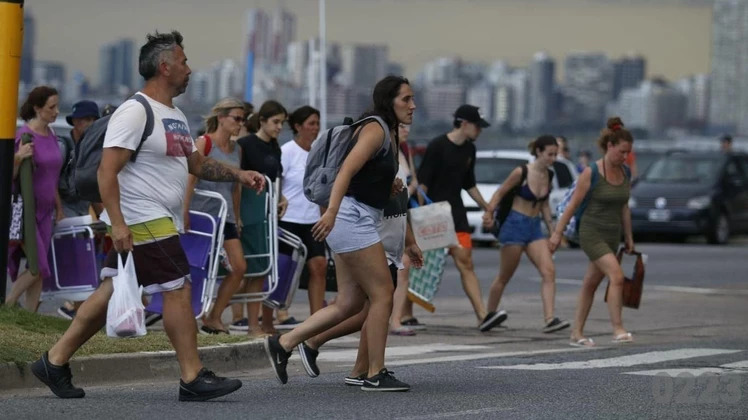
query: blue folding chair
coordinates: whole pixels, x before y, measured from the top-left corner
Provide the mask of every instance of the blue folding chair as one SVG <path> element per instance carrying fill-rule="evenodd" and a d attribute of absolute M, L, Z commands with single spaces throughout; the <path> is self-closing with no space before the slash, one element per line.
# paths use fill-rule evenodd
<path fill-rule="evenodd" d="M 279 228 L 278 241 L 288 245 L 292 250 L 291 256 L 281 252 L 277 253 L 277 285 L 274 290 L 269 292 L 271 285 L 267 280 L 264 286 L 264 291 L 268 293 L 268 297 L 264 301 L 265 305 L 278 309 L 287 309 L 291 304 L 303 270 L 307 255 L 307 249 L 299 237 L 282 228 Z"/>
<path fill-rule="evenodd" d="M 223 245 L 223 233 L 227 211 L 226 202 L 220 194 L 214 192 L 199 190 L 195 190 L 195 195 L 202 195 L 213 199 L 220 200 L 221 204 L 218 217 L 206 213 L 195 211 L 189 211 L 190 223 L 190 230 L 180 236 L 180 241 L 186 255 L 190 267 L 191 289 L 191 305 L 196 318 L 201 318 L 208 310 L 212 302 L 213 292 L 216 282 L 219 255 L 218 251 Z M 161 293 L 152 294 L 151 301 L 145 310 L 158 313 L 163 313 L 163 297 Z"/>

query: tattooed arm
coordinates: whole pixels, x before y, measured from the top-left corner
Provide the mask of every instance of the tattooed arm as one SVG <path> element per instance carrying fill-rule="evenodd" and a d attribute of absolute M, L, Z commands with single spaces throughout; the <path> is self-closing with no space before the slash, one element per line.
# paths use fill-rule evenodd
<path fill-rule="evenodd" d="M 264 186 L 265 179 L 262 175 L 254 171 L 242 171 L 225 165 L 210 158 L 205 157 L 200 153 L 196 151 L 189 156 L 188 161 L 188 167 L 189 173 L 199 178 L 211 181 L 219 181 L 230 182 L 237 181 L 250 188 L 261 191 Z"/>

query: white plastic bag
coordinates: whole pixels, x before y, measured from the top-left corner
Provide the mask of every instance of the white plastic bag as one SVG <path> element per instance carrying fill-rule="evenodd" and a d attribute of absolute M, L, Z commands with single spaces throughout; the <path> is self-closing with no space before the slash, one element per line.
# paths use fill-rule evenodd
<path fill-rule="evenodd" d="M 112 279 L 113 293 L 108 304 L 106 330 L 108 336 L 118 338 L 144 336 L 146 332 L 144 307 L 141 300 L 142 292 L 142 286 L 138 286 L 133 255 L 129 253 L 123 268 L 122 256 L 118 256 L 118 274 Z"/>
<path fill-rule="evenodd" d="M 450 204 L 444 201 L 409 209 L 411 226 L 417 243 L 422 251 L 458 246 L 458 242 L 453 221 Z"/>

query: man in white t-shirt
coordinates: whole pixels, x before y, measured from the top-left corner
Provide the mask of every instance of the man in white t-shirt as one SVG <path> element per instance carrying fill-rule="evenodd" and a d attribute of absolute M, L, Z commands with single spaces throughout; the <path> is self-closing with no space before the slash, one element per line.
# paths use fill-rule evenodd
<path fill-rule="evenodd" d="M 223 378 L 204 368 L 199 359 L 196 340 L 197 328 L 191 305 L 190 269 L 178 235 L 182 228 L 182 207 L 188 173 L 213 181 L 237 181 L 257 190 L 262 190 L 265 178 L 253 171 L 241 171 L 223 165 L 197 152 L 183 113 L 173 105 L 172 99 L 185 91 L 191 73 L 182 45 L 182 36 L 176 31 L 147 35 L 147 43 L 140 49 L 139 70 L 146 82 L 140 94 L 146 98 L 153 112 L 154 122 L 152 134 L 142 143 L 135 161 L 130 160 L 139 145 L 146 123 L 146 108 L 138 101 L 128 100 L 116 110 L 109 121 L 98 176 L 100 193 L 106 210 L 100 218 L 108 224 L 114 248 L 107 257 L 100 286 L 83 304 L 62 338 L 31 367 L 32 372 L 60 398 L 82 398 L 86 392 L 73 386 L 68 361 L 77 350 L 106 324 L 107 306 L 113 291 L 111 277 L 117 275 L 117 260 L 122 253 L 130 252 L 135 264 L 138 283 L 143 286 L 146 293 L 162 293 L 164 328 L 175 350 L 181 371 L 179 401 L 202 401 L 226 395 L 242 387 L 239 380 Z"/>

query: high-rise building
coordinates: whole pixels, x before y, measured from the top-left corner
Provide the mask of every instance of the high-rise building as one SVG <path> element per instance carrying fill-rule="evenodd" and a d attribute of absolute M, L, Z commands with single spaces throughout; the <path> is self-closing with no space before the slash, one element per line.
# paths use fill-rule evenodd
<path fill-rule="evenodd" d="M 270 60 L 274 65 L 285 65 L 288 49 L 288 45 L 296 39 L 296 16 L 282 8 L 278 7 L 272 14 L 271 19 Z"/>
<path fill-rule="evenodd" d="M 646 59 L 640 55 L 631 54 L 618 60 L 613 63 L 614 72 L 613 89 L 613 99 L 617 99 L 621 91 L 625 89 L 629 89 L 637 87 L 646 77 Z"/>
<path fill-rule="evenodd" d="M 685 95 L 673 86 L 662 80 L 644 81 L 637 88 L 623 90 L 617 102 L 613 106 L 608 108 L 612 112 L 618 114 L 630 130 L 635 128 L 647 130 L 650 135 L 662 134 L 668 128 L 683 125 L 686 121 L 686 115 L 687 99 Z"/>
<path fill-rule="evenodd" d="M 575 53 L 567 56 L 565 60 L 564 113 L 575 124 L 583 124 L 600 125 L 604 123 L 606 105 L 613 99 L 613 65 L 604 53 Z"/>
<path fill-rule="evenodd" d="M 255 62 L 268 60 L 271 56 L 271 18 L 264 10 L 256 8 L 252 8 L 247 13 L 246 42 L 246 53 L 252 52 L 254 55 Z"/>
<path fill-rule="evenodd" d="M 384 45 L 345 45 L 341 48 L 342 74 L 340 80 L 344 86 L 363 87 L 370 89 L 381 79 L 387 75 L 388 63 L 388 47 Z"/>
<path fill-rule="evenodd" d="M 133 39 L 121 39 L 112 43 L 103 45 L 100 49 L 100 80 L 99 85 L 102 93 L 109 95 L 119 95 L 126 94 L 136 88 L 134 77 L 136 66 L 136 58 L 134 52 L 135 48 Z"/>
<path fill-rule="evenodd" d="M 523 130 L 529 127 L 529 94 L 530 90 L 529 73 L 527 69 L 516 69 L 507 76 L 507 80 L 505 85 L 509 90 L 508 95 L 510 106 L 510 126 L 515 130 Z"/>
<path fill-rule="evenodd" d="M 536 128 L 541 127 L 553 121 L 554 113 L 555 69 L 555 60 L 545 53 L 541 52 L 536 54 L 529 68 L 529 122 L 530 126 Z"/>
<path fill-rule="evenodd" d="M 275 9 L 272 13 L 268 13 L 261 9 L 257 8 L 250 9 L 247 13 L 246 40 L 246 52 L 253 52 L 256 65 L 263 66 L 285 66 L 289 44 L 295 40 L 296 34 L 296 16 L 280 7 Z"/>
<path fill-rule="evenodd" d="M 705 125 L 708 120 L 709 112 L 710 84 L 709 75 L 705 74 L 700 74 L 681 79 L 676 84 L 676 88 L 687 97 L 687 109 L 686 116 L 689 123 L 696 124 L 701 126 Z"/>
<path fill-rule="evenodd" d="M 60 91 L 63 89 L 66 81 L 66 69 L 64 63 L 53 61 L 35 61 L 33 68 L 33 85 L 46 85 L 54 87 Z"/>
<path fill-rule="evenodd" d="M 33 74 L 35 46 L 36 33 L 35 28 L 35 21 L 27 6 L 24 10 L 24 19 L 23 23 L 24 27 L 22 51 L 20 71 L 20 81 L 28 87 L 30 87 L 33 83 Z"/>
<path fill-rule="evenodd" d="M 466 103 L 470 104 L 479 108 L 481 114 L 485 116 L 484 119 L 492 120 L 495 113 L 494 108 L 495 94 L 495 90 L 494 86 L 484 81 L 469 88 L 466 93 Z"/>
<path fill-rule="evenodd" d="M 711 65 L 711 94 L 709 114 L 709 125 L 716 130 L 725 131 L 736 131 L 742 134 L 748 134 L 748 72 L 748 10 L 748 0 L 715 0 L 713 7 Z"/>
<path fill-rule="evenodd" d="M 430 120 L 452 121 L 454 117 L 454 113 L 460 105 L 465 104 L 466 94 L 466 90 L 464 84 L 440 84 L 424 87 L 422 95 L 423 99 L 422 102 Z"/>
<path fill-rule="evenodd" d="M 453 57 L 440 57 L 425 64 L 419 78 L 420 84 L 426 85 L 449 84 L 463 83 L 464 82 L 461 78 L 461 72 L 462 62 L 459 58 Z"/>

